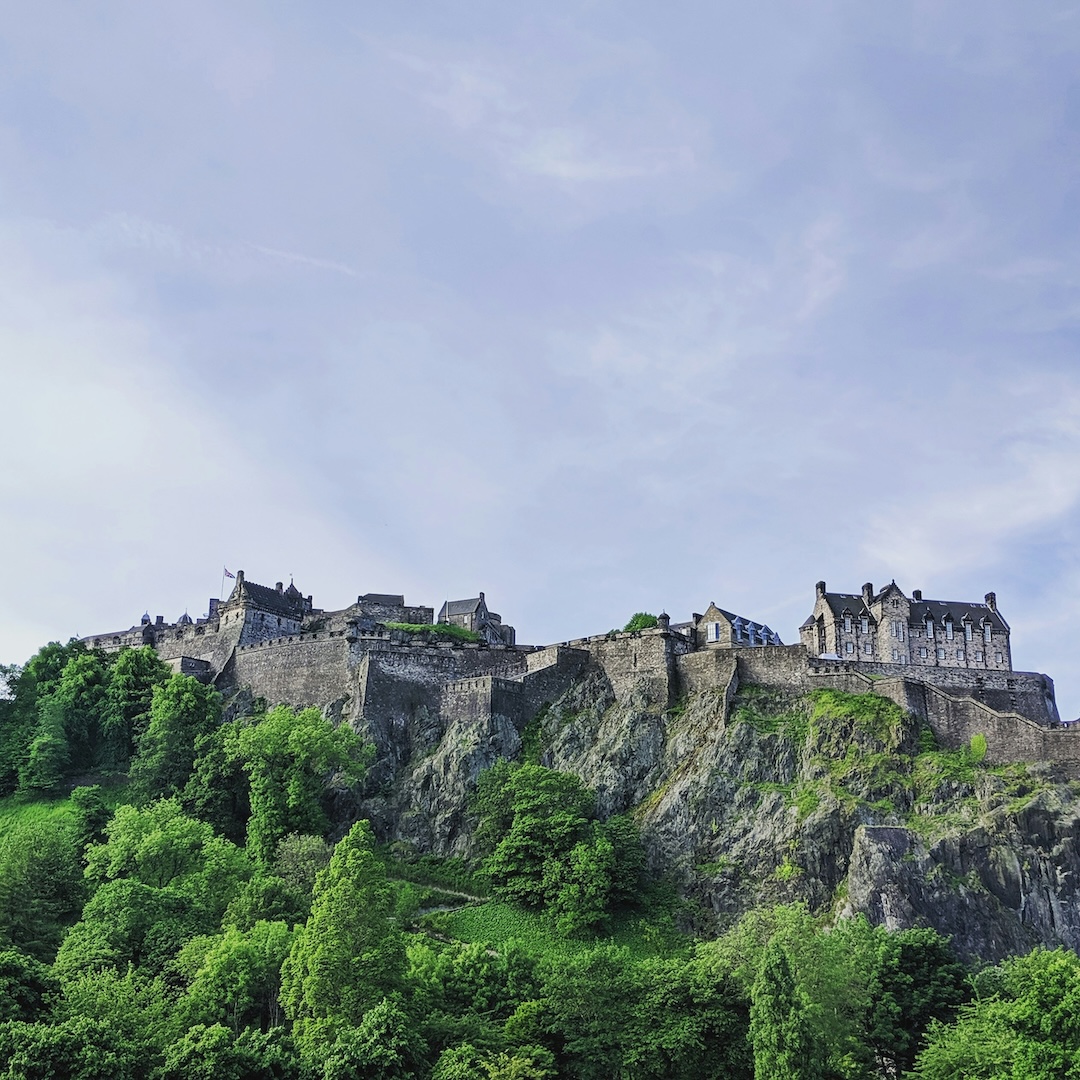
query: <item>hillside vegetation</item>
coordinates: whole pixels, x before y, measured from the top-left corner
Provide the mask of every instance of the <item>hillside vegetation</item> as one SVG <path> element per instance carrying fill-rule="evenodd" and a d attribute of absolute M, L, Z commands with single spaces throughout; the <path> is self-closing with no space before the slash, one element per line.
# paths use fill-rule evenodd
<path fill-rule="evenodd" d="M 951 755 L 935 749 L 917 724 L 882 699 L 832 694 L 791 701 L 745 688 L 730 719 L 704 737 L 708 700 L 682 701 L 665 719 L 683 749 L 680 768 L 620 814 L 611 812 L 618 793 L 558 765 L 570 738 L 600 738 L 617 706 L 588 704 L 589 688 L 542 711 L 524 760 L 500 762 L 470 784 L 468 858 L 436 858 L 403 841 L 381 847 L 368 820 L 342 821 L 339 808 L 359 804 L 371 752 L 355 733 L 313 709 L 263 708 L 226 720 L 215 691 L 163 669 L 148 649 L 103 656 L 73 644 L 48 646 L 20 671 L 8 671 L 10 694 L 0 705 L 0 1020 L 0 1077 L 131 1078 L 485 1078 L 835 1078 L 1071 1075 L 1080 1070 L 1080 960 L 1068 949 L 1037 949 L 986 967 L 929 926 L 891 930 L 856 913 L 851 895 L 860 834 L 877 829 L 907 837 L 907 864 L 976 833 L 993 838 L 1072 794 L 1035 770 L 986 768 L 978 746 Z M 665 850 L 666 808 L 691 794 L 700 831 Z M 941 904 L 965 889 L 982 904 L 976 880 L 941 881 Z M 659 874 L 663 850 L 689 854 Z"/>

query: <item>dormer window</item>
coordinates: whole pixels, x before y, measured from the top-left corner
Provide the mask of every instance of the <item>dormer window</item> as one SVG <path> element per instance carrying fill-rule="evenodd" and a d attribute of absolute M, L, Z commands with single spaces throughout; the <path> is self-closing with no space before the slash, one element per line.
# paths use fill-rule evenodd
<path fill-rule="evenodd" d="M 951 641 L 954 637 L 954 625 L 952 620 L 948 619 L 945 624 L 946 634 L 946 639 Z"/>
<path fill-rule="evenodd" d="M 986 643 L 991 643 L 992 628 L 989 622 L 983 624 L 983 638 Z"/>
<path fill-rule="evenodd" d="M 852 617 L 849 615 L 845 615 L 843 620 L 844 626 L 844 631 L 850 633 L 853 627 L 852 624 Z"/>
<path fill-rule="evenodd" d="M 966 641 L 973 641 L 973 629 L 971 623 L 966 621 L 964 623 L 964 635 Z"/>
<path fill-rule="evenodd" d="M 926 627 L 926 638 L 932 640 L 934 636 L 934 624 L 932 618 L 927 617 L 925 625 Z"/>
<path fill-rule="evenodd" d="M 869 634 L 869 621 L 868 617 L 863 616 L 860 620 L 860 629 L 863 634 Z"/>

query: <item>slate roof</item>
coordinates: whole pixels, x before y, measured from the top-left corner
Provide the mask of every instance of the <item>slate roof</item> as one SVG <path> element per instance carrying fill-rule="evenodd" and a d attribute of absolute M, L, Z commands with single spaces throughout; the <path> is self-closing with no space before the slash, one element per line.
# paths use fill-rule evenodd
<path fill-rule="evenodd" d="M 981 625 L 984 620 L 989 620 L 993 628 L 1006 632 L 1010 629 L 1000 614 L 992 610 L 984 603 L 926 600 L 922 601 L 910 600 L 910 626 L 923 626 L 929 615 L 939 627 L 943 625 L 947 616 L 951 615 L 954 625 L 958 627 L 963 623 L 965 617 L 975 625 Z M 873 621 L 873 616 L 865 604 L 861 594 L 826 593 L 825 598 L 834 616 L 839 620 L 846 612 L 855 618 L 868 617 Z M 811 625 L 814 618 L 810 617 L 802 626 Z M 875 601 L 881 598 L 886 589 L 874 597 Z"/>
<path fill-rule="evenodd" d="M 826 593 L 825 598 L 833 614 L 838 618 L 846 612 L 857 618 L 870 615 L 861 594 Z"/>
<path fill-rule="evenodd" d="M 245 579 L 240 586 L 240 595 L 261 610 L 278 615 L 297 617 L 303 614 L 302 596 L 293 584 L 281 594 L 276 589 L 260 585 Z"/>
<path fill-rule="evenodd" d="M 782 646 L 782 642 L 777 634 L 766 625 L 719 608 L 715 604 L 711 604 L 709 609 L 720 613 L 728 623 L 734 626 L 737 621 L 746 627 L 754 627 L 755 635 L 765 637 L 773 644 Z"/>
<path fill-rule="evenodd" d="M 475 613 L 479 606 L 481 601 L 481 597 L 475 597 L 477 598 L 445 602 L 439 616 L 445 615 L 449 616 L 456 615 L 462 615 Z"/>
<path fill-rule="evenodd" d="M 911 625 L 924 624 L 929 615 L 937 626 L 943 626 L 947 616 L 951 616 L 955 626 L 959 627 L 966 617 L 975 627 L 988 620 L 994 629 L 1005 631 L 1009 629 L 1000 614 L 990 609 L 986 604 L 940 601 L 912 601 L 911 606 Z"/>

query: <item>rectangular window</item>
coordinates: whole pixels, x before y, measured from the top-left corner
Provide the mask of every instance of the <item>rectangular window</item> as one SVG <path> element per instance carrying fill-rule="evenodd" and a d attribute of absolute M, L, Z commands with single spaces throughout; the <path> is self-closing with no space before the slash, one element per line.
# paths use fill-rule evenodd
<path fill-rule="evenodd" d="M 973 629 L 970 623 L 964 623 L 965 639 L 967 641 L 973 641 Z"/>
<path fill-rule="evenodd" d="M 860 629 L 863 634 L 869 634 L 869 621 L 867 617 L 863 617 L 860 621 Z"/>
<path fill-rule="evenodd" d="M 992 630 L 989 622 L 983 626 L 983 634 L 984 642 L 989 643 L 991 642 L 991 638 Z"/>
<path fill-rule="evenodd" d="M 926 621 L 926 637 L 929 639 L 933 639 L 934 635 L 934 626 L 932 620 L 928 618 Z"/>
<path fill-rule="evenodd" d="M 928 649 L 922 646 L 919 650 L 919 654 L 920 658 L 928 658 Z"/>
<path fill-rule="evenodd" d="M 963 662 L 965 659 L 965 654 L 964 650 L 957 650 L 956 657 L 957 660 Z"/>
<path fill-rule="evenodd" d="M 852 618 L 849 616 L 844 616 L 844 632 L 852 632 Z"/>
<path fill-rule="evenodd" d="M 945 660 L 945 648 L 938 648 L 936 651 L 936 658 L 940 660 Z"/>
<path fill-rule="evenodd" d="M 848 640 L 845 644 L 845 653 L 850 654 L 854 652 L 854 643 Z"/>
<path fill-rule="evenodd" d="M 899 657 L 898 651 L 896 649 L 892 649 L 892 659 L 894 662 L 898 661 Z"/>
<path fill-rule="evenodd" d="M 954 636 L 954 629 L 953 624 L 951 620 L 946 622 L 946 640 L 952 640 Z"/>
<path fill-rule="evenodd" d="M 903 623 L 897 623 L 897 636 L 898 640 L 903 641 L 905 640 L 905 629 Z"/>
<path fill-rule="evenodd" d="M 720 641 L 720 624 L 716 622 L 708 624 L 707 630 L 707 640 L 711 642 Z"/>
<path fill-rule="evenodd" d="M 994 659 L 996 663 L 1003 663 L 1003 654 L 997 651 L 994 655 Z"/>
<path fill-rule="evenodd" d="M 974 654 L 974 659 L 978 662 L 982 662 L 984 658 L 982 651 L 976 650 Z"/>
<path fill-rule="evenodd" d="M 863 646 L 863 650 L 864 654 L 868 655 L 872 655 L 872 646 L 870 642 L 865 642 Z"/>

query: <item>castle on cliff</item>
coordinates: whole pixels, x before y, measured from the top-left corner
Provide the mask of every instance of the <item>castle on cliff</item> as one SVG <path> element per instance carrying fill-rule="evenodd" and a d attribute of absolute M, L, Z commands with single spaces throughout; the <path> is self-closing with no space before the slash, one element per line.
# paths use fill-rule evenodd
<path fill-rule="evenodd" d="M 227 697 L 245 690 L 273 705 L 318 706 L 370 731 L 390 769 L 430 725 L 443 729 L 464 716 L 522 734 L 530 721 L 590 671 L 664 715 L 689 694 L 710 688 L 731 701 L 741 681 L 802 693 L 820 687 L 884 694 L 929 722 L 944 746 L 962 746 L 978 733 L 987 738 L 988 760 L 1048 760 L 1062 762 L 1080 776 L 1080 730 L 1060 725 L 1052 680 L 1045 674 L 1012 670 L 1010 630 L 990 592 L 981 603 L 924 600 L 918 589 L 907 597 L 894 581 L 877 593 L 869 583 L 858 593 L 828 593 L 825 582 L 817 583 L 813 612 L 799 629 L 800 643 L 786 646 L 771 627 L 712 605 L 679 624 L 663 613 L 651 629 L 601 634 L 545 646 L 518 645 L 514 629 L 488 608 L 485 596 L 443 602 L 436 620 L 434 607 L 407 605 L 401 594 L 366 593 L 342 610 L 321 610 L 293 584 L 270 587 L 248 581 L 240 570 L 227 600 L 210 599 L 206 616 L 193 621 L 187 614 L 172 623 L 146 615 L 130 629 L 83 638 L 87 645 L 107 651 L 150 644 L 174 670 L 213 684 Z"/>

